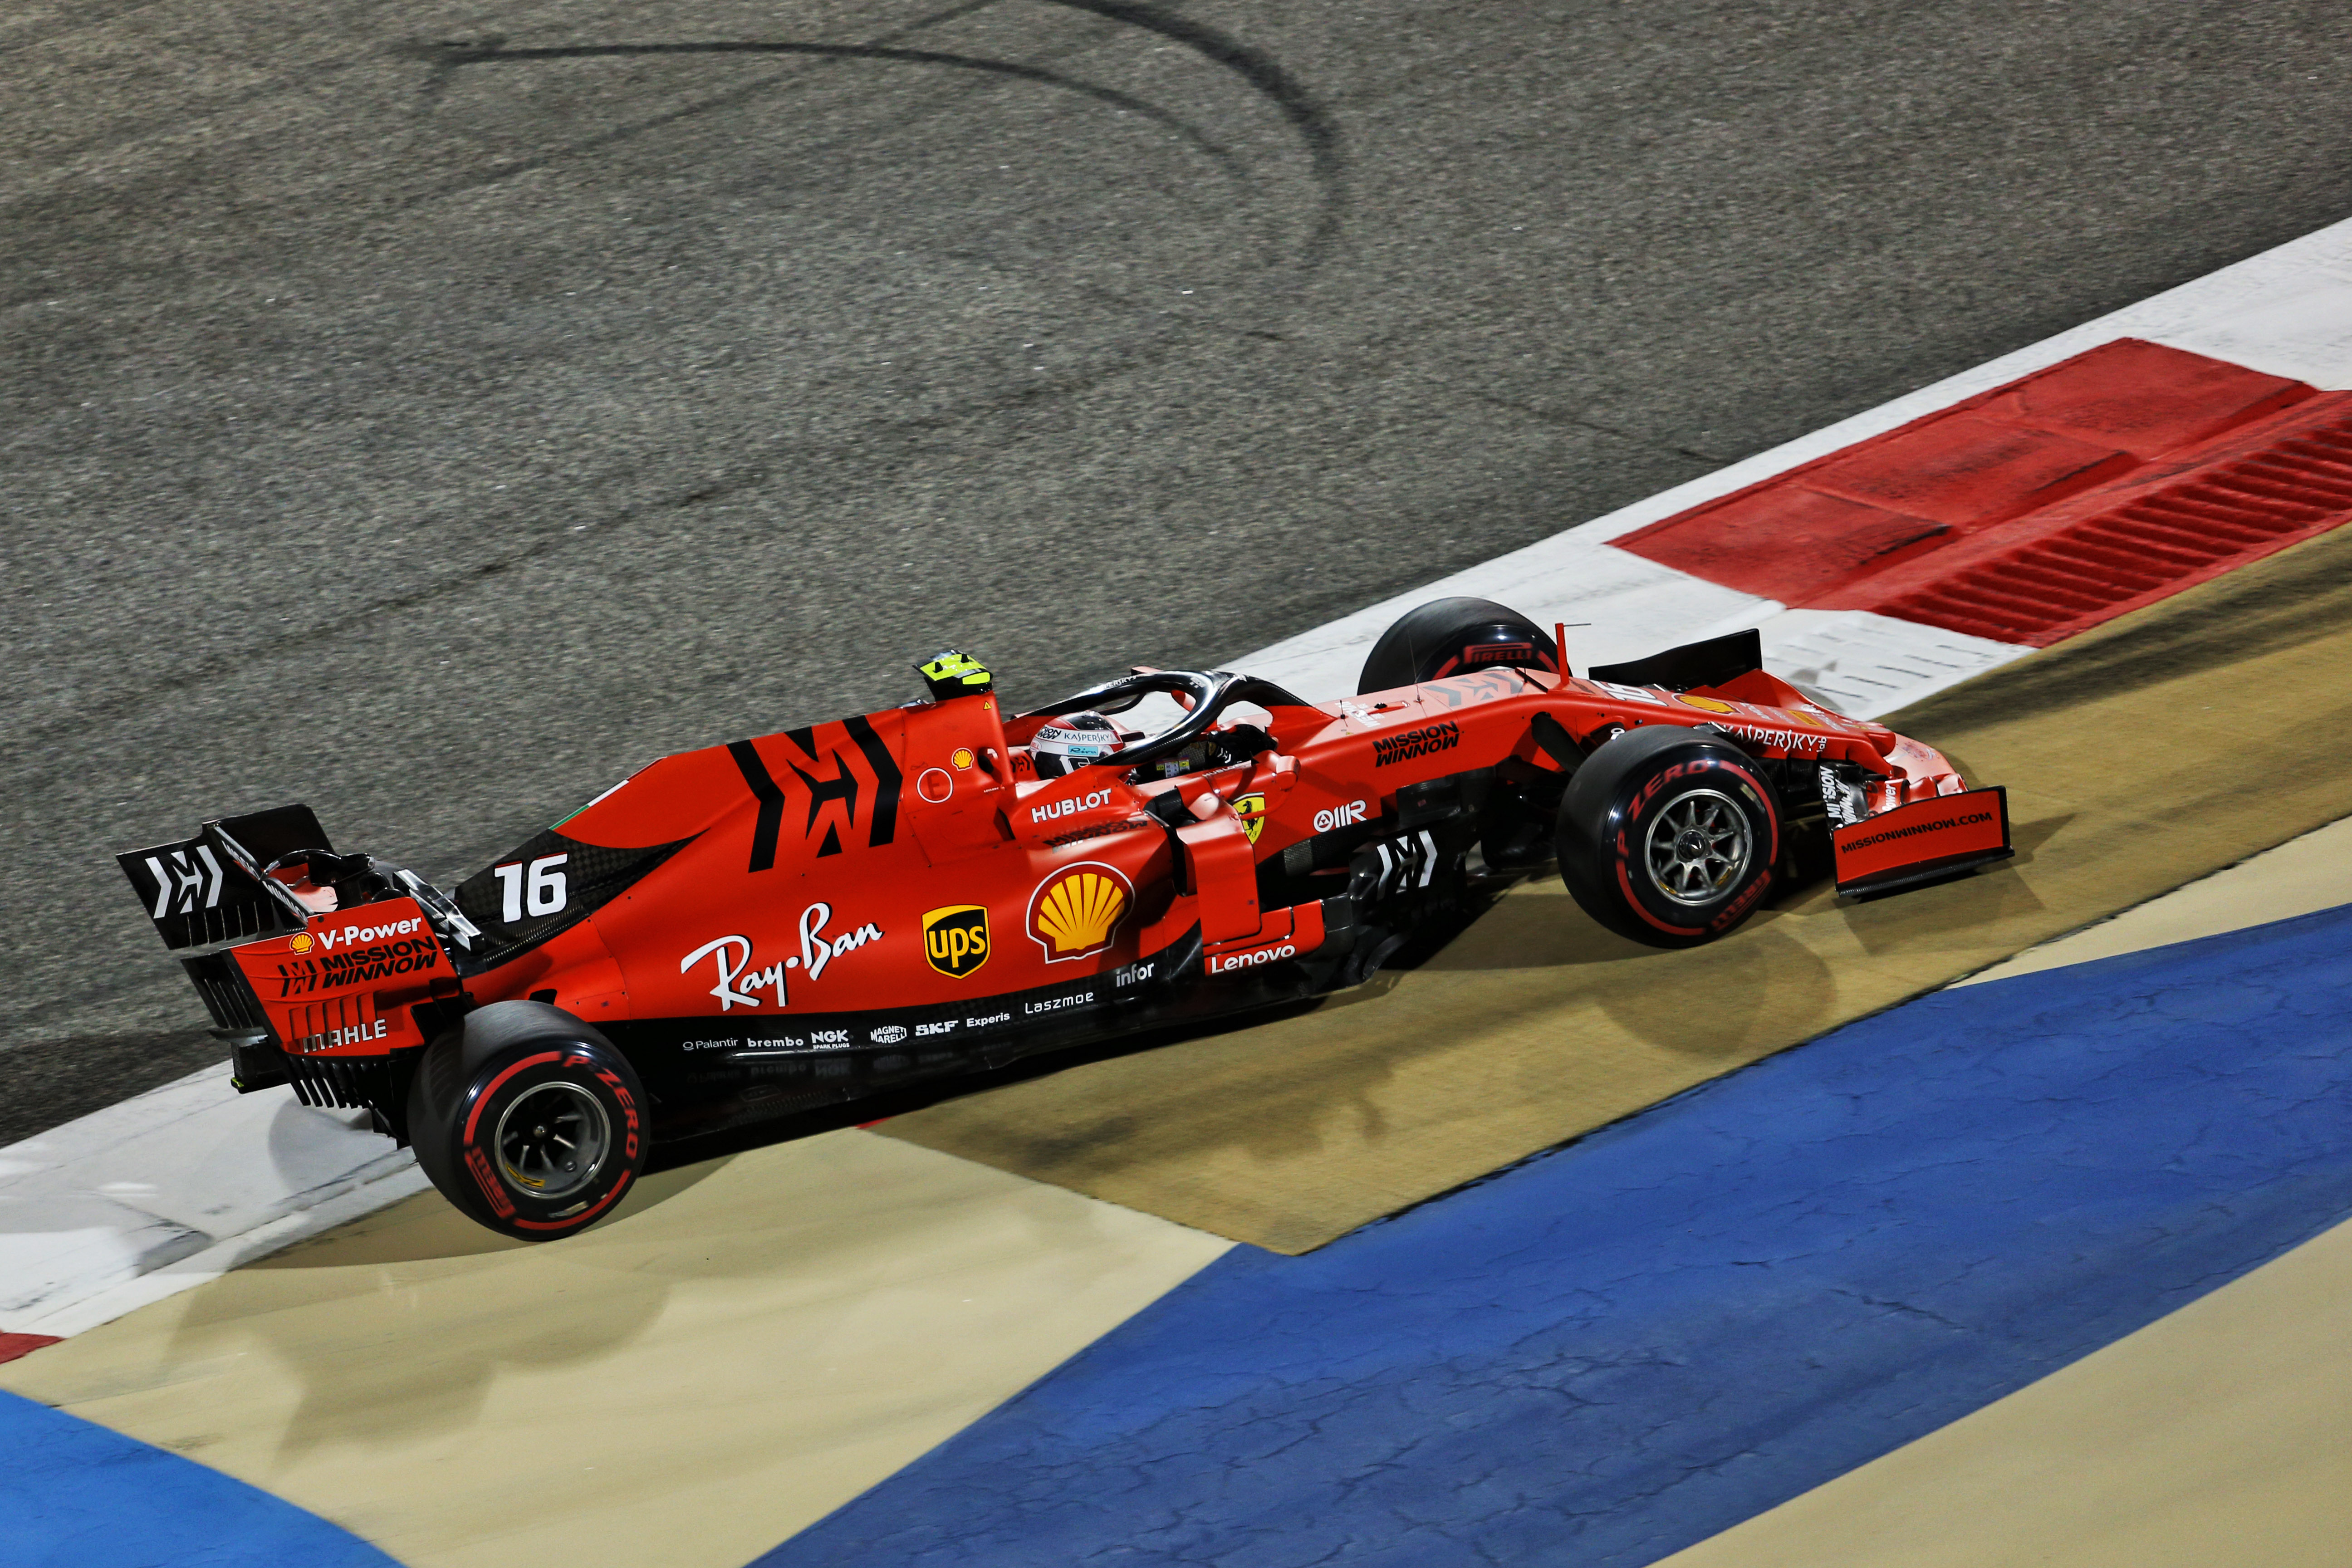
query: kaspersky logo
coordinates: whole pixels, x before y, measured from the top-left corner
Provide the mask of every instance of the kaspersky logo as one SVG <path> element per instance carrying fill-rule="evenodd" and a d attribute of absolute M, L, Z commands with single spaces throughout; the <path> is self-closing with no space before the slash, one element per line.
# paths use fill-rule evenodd
<path fill-rule="evenodd" d="M 928 912 L 921 918 L 925 957 L 932 969 L 954 978 L 966 977 L 986 963 L 990 951 L 990 932 L 987 909 L 983 906 L 967 905 L 940 908 Z"/>
<path fill-rule="evenodd" d="M 1039 885 L 1029 904 L 1027 932 L 1045 950 L 1046 963 L 1076 960 L 1102 951 L 1110 945 L 1114 930 L 1132 904 L 1133 889 L 1129 879 L 1115 868 L 1102 863 L 1083 863 L 1064 868 Z"/>

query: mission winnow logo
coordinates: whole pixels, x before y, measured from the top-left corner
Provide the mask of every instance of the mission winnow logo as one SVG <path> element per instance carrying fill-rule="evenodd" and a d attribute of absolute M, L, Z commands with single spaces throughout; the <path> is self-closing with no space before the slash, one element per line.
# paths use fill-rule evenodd
<path fill-rule="evenodd" d="M 1375 736 L 1373 742 L 1373 763 L 1375 767 L 1381 767 L 1453 749 L 1460 743 L 1460 730 L 1457 722 L 1447 721 L 1391 735 Z"/>

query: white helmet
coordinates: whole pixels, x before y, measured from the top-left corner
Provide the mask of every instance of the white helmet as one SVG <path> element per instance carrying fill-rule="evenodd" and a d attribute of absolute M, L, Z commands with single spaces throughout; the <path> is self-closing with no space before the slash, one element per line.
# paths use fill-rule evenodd
<path fill-rule="evenodd" d="M 1039 778 L 1054 778 L 1123 749 L 1127 738 L 1100 712 L 1085 710 L 1052 719 L 1036 731 L 1029 744 L 1035 773 Z"/>

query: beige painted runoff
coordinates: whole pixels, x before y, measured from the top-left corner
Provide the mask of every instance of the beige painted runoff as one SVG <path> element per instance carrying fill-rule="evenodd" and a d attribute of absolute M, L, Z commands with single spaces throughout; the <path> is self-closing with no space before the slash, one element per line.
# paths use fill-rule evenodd
<path fill-rule="evenodd" d="M 2352 1560 L 2352 1225 L 2346 1225 L 2011 1396 L 1671 1558 L 1657 1568 L 2337 1568 Z"/>
<path fill-rule="evenodd" d="M 1553 878 L 1522 885 L 1429 963 L 1297 1016 L 1257 1022 L 971 1094 L 892 1120 L 888 1134 L 1282 1252 L 1297 1253 L 1754 1061 L 2128 909 L 2352 814 L 2352 527 L 2308 542 L 1941 693 L 1885 721 L 1946 749 L 1970 778 L 2006 784 L 2018 857 L 1962 879 L 1869 902 L 1840 900 L 1822 886 L 1766 910 L 1727 939 L 1687 952 L 1660 952 L 1611 935 L 1576 911 Z"/>
<path fill-rule="evenodd" d="M 1970 984 L 2132 952 L 2284 920 L 2352 902 L 2352 818 L 2345 818 L 2100 923 L 2042 945 L 1957 983 Z"/>
<path fill-rule="evenodd" d="M 613 1220 L 574 1239 L 534 1248 L 482 1232 L 433 1193 L 0 1368 L 0 1385 L 226 1471 L 345 1526 L 414 1568 L 510 1568 L 517 1563 L 737 1568 L 916 1458 L 1201 1268 L 1230 1244 L 1168 1222 L 863 1131 L 842 1131 L 657 1176 Z"/>
<path fill-rule="evenodd" d="M 2348 1224 L 2006 1399 L 1666 1561 L 1660 1568 L 1980 1568 L 1986 1564 L 2029 1563 L 2058 1568 L 2339 1568 L 2352 1558 L 2352 1227 Z M 2345 819 L 1972 978 L 1986 980 L 2189 941 L 2352 901 L 2352 819 Z"/>

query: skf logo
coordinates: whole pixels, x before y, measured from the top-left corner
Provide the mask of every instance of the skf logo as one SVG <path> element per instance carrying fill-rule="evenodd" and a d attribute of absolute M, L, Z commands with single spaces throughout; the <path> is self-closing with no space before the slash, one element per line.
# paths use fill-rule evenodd
<path fill-rule="evenodd" d="M 983 906 L 950 906 L 927 912 L 922 920 L 925 955 L 932 969 L 957 979 L 970 975 L 988 961 L 990 947 L 988 911 Z"/>
<path fill-rule="evenodd" d="M 1246 838 L 1254 845 L 1257 842 L 1264 825 L 1266 807 L 1265 797 L 1261 795 L 1253 794 L 1238 797 L 1232 802 L 1233 809 L 1240 820 Z"/>
<path fill-rule="evenodd" d="M 1045 951 L 1046 963 L 1080 959 L 1109 947 L 1113 931 L 1132 903 L 1133 889 L 1128 878 L 1115 868 L 1100 863 L 1084 863 L 1065 868 L 1039 885 L 1029 904 L 1027 931 Z"/>

